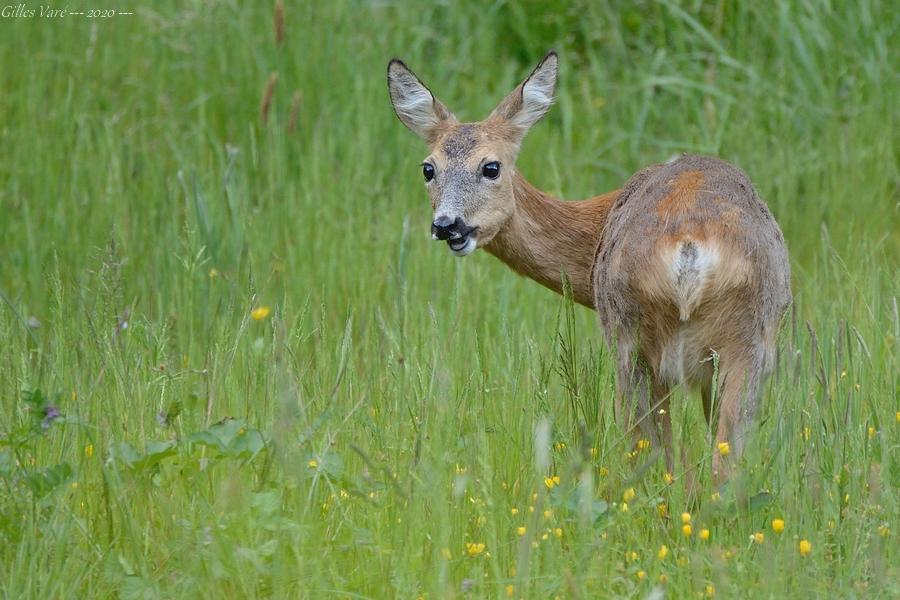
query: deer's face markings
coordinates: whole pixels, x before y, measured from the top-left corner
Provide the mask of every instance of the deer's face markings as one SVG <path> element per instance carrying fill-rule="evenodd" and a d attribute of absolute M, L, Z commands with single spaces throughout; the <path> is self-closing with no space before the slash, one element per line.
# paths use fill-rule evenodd
<path fill-rule="evenodd" d="M 398 118 L 429 145 L 430 154 L 422 164 L 423 174 L 433 210 L 432 233 L 435 239 L 446 241 L 454 254 L 464 256 L 491 241 L 515 212 L 515 197 L 513 188 L 514 166 L 520 143 L 528 131 L 549 109 L 552 104 L 557 72 L 557 55 L 550 51 L 526 79 L 513 89 L 485 120 L 474 123 L 460 123 L 403 62 L 396 59 L 389 62 L 387 75 L 390 98 Z"/>
<path fill-rule="evenodd" d="M 425 183 L 433 210 L 432 234 L 435 239 L 446 240 L 451 251 L 458 256 L 464 256 L 490 241 L 514 212 L 515 206 L 511 175 L 514 171 L 516 148 L 505 139 L 502 124 L 487 122 L 449 125 L 432 143 L 431 153 L 422 164 L 433 167 L 433 176 Z"/>

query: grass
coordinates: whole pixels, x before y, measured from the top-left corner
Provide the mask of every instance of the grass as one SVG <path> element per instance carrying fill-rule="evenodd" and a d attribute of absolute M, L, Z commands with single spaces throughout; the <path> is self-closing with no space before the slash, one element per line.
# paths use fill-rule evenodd
<path fill-rule="evenodd" d="M 420 4 L 336 0 L 286 6 L 283 44 L 274 43 L 271 6 L 237 2 L 121 3 L 132 17 L 0 20 L 0 552 L 0 587 L 5 597 L 401 597 L 633 597 L 661 588 L 673 597 L 896 597 L 900 591 L 900 412 L 900 354 L 896 35 L 900 15 L 889 3 L 579 2 L 564 10 L 535 2 Z M 430 210 L 416 169 L 425 149 L 392 115 L 383 74 L 389 57 L 402 56 L 462 119 L 481 119 L 551 46 L 562 53 L 558 106 L 527 138 L 518 167 L 535 185 L 572 199 L 614 189 L 639 168 L 685 150 L 718 155 L 746 169 L 782 226 L 793 258 L 795 305 L 782 333 L 780 365 L 766 389 L 759 425 L 738 478 L 714 500 L 699 399 L 685 395 L 673 403 L 676 441 L 701 468 L 702 494 L 688 499 L 648 449 L 633 456 L 612 419 L 613 367 L 593 314 L 511 273 L 486 254 L 459 261 L 428 238 Z M 279 74 L 262 121 L 261 98 L 273 71 Z M 692 536 L 683 536 L 683 511 L 691 511 Z"/>

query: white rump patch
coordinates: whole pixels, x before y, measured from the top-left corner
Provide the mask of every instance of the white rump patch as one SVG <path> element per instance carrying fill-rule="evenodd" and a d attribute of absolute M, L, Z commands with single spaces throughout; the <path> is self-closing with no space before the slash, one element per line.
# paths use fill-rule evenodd
<path fill-rule="evenodd" d="M 671 274 L 675 296 L 674 300 L 679 310 L 679 316 L 682 321 L 687 321 L 703 299 L 703 293 L 711 276 L 719 261 L 718 254 L 715 249 L 692 240 L 686 239 L 681 242 L 675 251 L 671 266 Z"/>

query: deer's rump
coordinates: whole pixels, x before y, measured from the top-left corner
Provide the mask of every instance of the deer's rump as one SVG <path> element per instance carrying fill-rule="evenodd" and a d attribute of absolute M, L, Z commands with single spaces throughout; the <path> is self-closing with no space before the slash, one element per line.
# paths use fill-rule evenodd
<path fill-rule="evenodd" d="M 640 346 L 642 354 L 657 374 L 669 380 L 691 380 L 708 374 L 702 364 L 714 349 L 760 344 L 771 348 L 780 318 L 790 301 L 789 268 L 784 239 L 776 222 L 742 170 L 719 159 L 686 154 L 666 164 L 651 166 L 637 173 L 625 185 L 603 229 L 595 259 L 593 279 L 596 306 L 608 337 L 613 340 L 624 334 Z"/>

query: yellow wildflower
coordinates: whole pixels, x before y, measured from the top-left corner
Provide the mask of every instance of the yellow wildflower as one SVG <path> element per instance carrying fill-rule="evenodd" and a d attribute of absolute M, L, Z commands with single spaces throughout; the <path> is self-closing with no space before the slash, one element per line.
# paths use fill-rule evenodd
<path fill-rule="evenodd" d="M 668 554 L 669 550 L 667 546 L 663 544 L 660 548 L 658 552 L 658 557 L 660 560 L 664 560 Z"/>
<path fill-rule="evenodd" d="M 631 552 L 627 554 L 627 558 L 632 562 L 636 561 L 638 558 L 638 553 L 635 551 L 631 551 Z"/>
<path fill-rule="evenodd" d="M 211 268 L 209 271 L 208 275 L 210 279 L 213 279 L 219 276 L 219 271 L 215 268 Z"/>
<path fill-rule="evenodd" d="M 650 448 L 651 444 L 650 440 L 644 439 L 640 439 L 637 444 L 637 449 L 640 450 L 646 450 Z"/>
<path fill-rule="evenodd" d="M 567 447 L 566 443 L 559 441 L 561 442 L 556 442 L 554 445 L 554 449 L 558 451 L 564 451 Z"/>
<path fill-rule="evenodd" d="M 664 481 L 667 485 L 671 485 L 672 484 L 674 480 L 674 476 L 670 472 L 666 472 L 663 477 Z"/>
<path fill-rule="evenodd" d="M 527 531 L 526 527 L 522 526 L 519 526 L 516 530 L 517 534 L 521 537 L 525 535 Z"/>
<path fill-rule="evenodd" d="M 560 539 L 563 537 L 563 529 L 558 527 L 553 529 L 554 536 Z"/>
<path fill-rule="evenodd" d="M 541 539 L 543 540 L 547 540 L 549 536 L 546 532 L 542 534 Z"/>
<path fill-rule="evenodd" d="M 552 489 L 560 484 L 560 476 L 552 476 L 550 477 L 544 477 L 544 483 L 548 489 Z"/>
<path fill-rule="evenodd" d="M 475 557 L 481 555 L 485 549 L 485 543 L 477 543 L 469 542 L 465 544 L 466 550 L 470 557 Z"/>
<path fill-rule="evenodd" d="M 730 451 L 730 446 L 728 442 L 719 442 L 717 445 L 719 452 L 723 457 L 729 455 Z"/>
<path fill-rule="evenodd" d="M 514 507 L 512 507 L 511 510 L 511 515 L 514 516 L 515 516 L 519 514 L 519 512 L 518 508 Z"/>
<path fill-rule="evenodd" d="M 629 508 L 629 507 L 627 502 L 623 502 L 621 506 L 621 512 L 628 512 Z"/>
<path fill-rule="evenodd" d="M 705 595 L 708 597 L 714 597 L 716 592 L 715 588 L 712 584 L 708 584 L 705 589 Z"/>
<path fill-rule="evenodd" d="M 546 509 L 543 513 L 544 520 L 545 519 L 550 519 L 553 515 L 553 511 L 550 509 Z"/>
<path fill-rule="evenodd" d="M 689 524 L 691 521 L 691 514 L 687 512 L 683 512 L 681 515 L 681 520 L 683 524 Z"/>
<path fill-rule="evenodd" d="M 506 597 L 511 598 L 514 596 L 515 590 L 515 586 L 512 584 L 507 584 L 505 587 L 505 593 Z"/>
<path fill-rule="evenodd" d="M 708 540 L 710 536 L 710 532 L 709 529 L 702 529 L 699 534 L 699 538 L 704 541 Z"/>
<path fill-rule="evenodd" d="M 802 430 L 802 436 L 804 440 L 804 441 L 808 441 L 810 439 L 811 435 L 811 428 L 807 426 L 804 426 Z"/>
<path fill-rule="evenodd" d="M 318 467 L 318 463 L 316 459 L 312 459 L 308 461 L 308 467 L 311 469 L 315 469 Z"/>
<path fill-rule="evenodd" d="M 530 513 L 534 513 L 535 509 L 536 508 L 532 505 L 531 504 L 528 508 L 528 512 Z"/>
<path fill-rule="evenodd" d="M 341 489 L 339 493 L 340 498 L 345 499 L 349 498 L 350 494 L 344 489 Z"/>
<path fill-rule="evenodd" d="M 590 451 L 591 457 L 593 459 L 597 459 L 599 456 L 599 452 L 598 448 L 594 447 L 592 447 Z M 898 418 L 898 421 L 900 421 L 900 418 Z M 900 415 L 900 413 L 897 414 Z"/>
<path fill-rule="evenodd" d="M 84 448 L 84 453 L 87 458 L 92 458 L 94 449 L 93 444 L 89 444 Z"/>
<path fill-rule="evenodd" d="M 899 423 L 900 423 L 900 411 L 897 411 L 895 417 L 896 422 Z"/>
<path fill-rule="evenodd" d="M 662 502 L 664 503 L 659 503 L 657 506 L 657 511 L 659 516 L 661 517 L 665 517 L 667 513 L 667 507 L 666 503 Z"/>
<path fill-rule="evenodd" d="M 628 488 L 623 494 L 623 501 L 627 503 L 628 502 L 630 502 L 635 498 L 636 494 L 634 488 Z"/>
<path fill-rule="evenodd" d="M 877 530 L 878 534 L 883 538 L 889 537 L 890 533 L 890 529 L 887 525 L 883 524 L 877 528 Z"/>
<path fill-rule="evenodd" d="M 868 437 L 869 439 L 873 439 L 878 431 L 873 426 L 869 426 L 867 431 Z"/>
<path fill-rule="evenodd" d="M 772 530 L 776 533 L 782 533 L 784 529 L 785 524 L 783 519 L 777 518 L 772 520 L 771 524 Z"/>
<path fill-rule="evenodd" d="M 718 502 L 721 498 L 721 496 L 719 492 L 714 492 L 711 496 L 711 501 L 714 502 Z"/>
<path fill-rule="evenodd" d="M 604 467 L 600 467 L 598 470 L 598 473 L 601 478 L 608 476 L 609 472 L 608 468 Z"/>
<path fill-rule="evenodd" d="M 805 556 L 809 554 L 812 550 L 812 544 L 808 540 L 802 539 L 799 543 L 798 549 L 801 556 Z"/>
<path fill-rule="evenodd" d="M 751 541 L 757 544 L 762 544 L 764 541 L 764 534 L 761 532 L 757 532 L 751 535 Z"/>
<path fill-rule="evenodd" d="M 643 581 L 646 577 L 646 572 L 642 570 L 638 570 L 636 574 L 637 579 Z"/>
<path fill-rule="evenodd" d="M 258 321 L 265 319 L 270 314 L 271 310 L 268 306 L 259 306 L 251 311 L 251 316 L 253 320 Z"/>
<path fill-rule="evenodd" d="M 682 532 L 685 537 L 690 537 L 692 534 L 692 526 L 689 524 L 684 524 L 682 528 Z"/>

